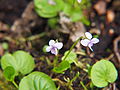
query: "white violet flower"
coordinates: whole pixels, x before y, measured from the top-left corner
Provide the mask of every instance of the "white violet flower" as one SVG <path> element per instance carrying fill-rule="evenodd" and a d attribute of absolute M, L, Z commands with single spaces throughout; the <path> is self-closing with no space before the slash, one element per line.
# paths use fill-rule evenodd
<path fill-rule="evenodd" d="M 46 49 L 47 52 L 51 52 L 52 54 L 57 55 L 58 54 L 58 50 L 59 50 L 63 47 L 63 43 L 61 42 L 55 42 L 54 40 L 50 40 L 49 43 L 49 45 Z"/>
<path fill-rule="evenodd" d="M 95 38 L 92 38 L 92 37 L 91 33 L 87 32 L 85 33 L 86 39 L 81 40 L 81 44 L 84 46 L 89 47 L 91 50 L 92 52 L 93 50 L 91 47 L 95 44 L 99 42 L 99 39 Z"/>
<path fill-rule="evenodd" d="M 82 0 L 77 0 L 79 4 L 80 3 L 81 3 Z"/>

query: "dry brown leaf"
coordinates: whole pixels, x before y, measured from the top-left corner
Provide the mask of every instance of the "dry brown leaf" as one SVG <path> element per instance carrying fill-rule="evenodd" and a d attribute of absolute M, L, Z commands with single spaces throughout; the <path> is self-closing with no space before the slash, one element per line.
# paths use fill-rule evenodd
<path fill-rule="evenodd" d="M 0 32 L 1 30 L 4 31 L 8 31 L 9 29 L 8 25 L 0 21 Z"/>
<path fill-rule="evenodd" d="M 111 10 L 107 10 L 107 15 L 106 16 L 108 23 L 111 23 L 115 18 L 115 13 Z"/>
<path fill-rule="evenodd" d="M 99 15 L 105 14 L 106 12 L 106 2 L 104 1 L 98 1 L 94 6 L 94 8 L 97 12 Z"/>

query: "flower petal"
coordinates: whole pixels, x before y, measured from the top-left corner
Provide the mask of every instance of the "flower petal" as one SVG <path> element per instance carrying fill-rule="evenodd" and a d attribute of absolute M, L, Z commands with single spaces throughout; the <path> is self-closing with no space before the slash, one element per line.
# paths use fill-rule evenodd
<path fill-rule="evenodd" d="M 90 41 L 95 44 L 99 42 L 99 39 L 95 38 L 94 38 Z"/>
<path fill-rule="evenodd" d="M 77 0 L 79 4 L 82 0 Z"/>
<path fill-rule="evenodd" d="M 57 48 L 52 48 L 51 51 L 51 53 L 57 55 L 58 53 Z"/>
<path fill-rule="evenodd" d="M 88 48 L 89 47 L 92 52 L 93 50 L 92 48 L 93 44 L 94 43 L 89 43 L 91 44 L 88 44 Z"/>
<path fill-rule="evenodd" d="M 55 44 L 55 41 L 54 40 L 50 40 L 49 43 L 50 46 Z"/>
<path fill-rule="evenodd" d="M 49 46 L 46 48 L 46 52 L 50 52 L 52 48 L 53 47 Z"/>
<path fill-rule="evenodd" d="M 90 41 L 91 40 L 85 39 L 83 40 L 81 40 L 81 44 L 84 46 L 88 46 L 88 45 Z"/>
<path fill-rule="evenodd" d="M 87 32 L 86 31 L 85 35 L 88 39 L 92 39 L 92 37 L 91 33 Z"/>
<path fill-rule="evenodd" d="M 61 49 L 63 47 L 63 43 L 59 42 L 57 43 L 54 44 L 54 45 L 57 49 Z"/>

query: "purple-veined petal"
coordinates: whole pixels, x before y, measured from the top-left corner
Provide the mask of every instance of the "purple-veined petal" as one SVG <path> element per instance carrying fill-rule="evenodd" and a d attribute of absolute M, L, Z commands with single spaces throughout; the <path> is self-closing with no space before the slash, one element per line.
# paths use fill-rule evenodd
<path fill-rule="evenodd" d="M 55 41 L 54 40 L 50 40 L 49 43 L 50 47 L 51 46 L 55 44 Z"/>
<path fill-rule="evenodd" d="M 83 41 L 82 39 L 80 43 L 84 46 L 88 46 L 89 42 L 91 41 L 87 39 L 84 39 Z"/>
<path fill-rule="evenodd" d="M 88 39 L 92 39 L 92 37 L 91 33 L 87 32 L 86 31 L 85 35 Z"/>
<path fill-rule="evenodd" d="M 57 48 L 52 48 L 51 51 L 52 54 L 57 55 L 58 53 Z"/>
<path fill-rule="evenodd" d="M 93 50 L 92 48 L 93 44 L 91 41 L 88 45 L 88 47 L 89 47 L 92 52 Z"/>
<path fill-rule="evenodd" d="M 54 45 L 57 49 L 61 49 L 63 47 L 63 43 L 59 42 L 57 43 L 54 44 Z"/>
<path fill-rule="evenodd" d="M 90 41 L 95 44 L 99 42 L 99 39 L 95 38 L 94 38 Z"/>
<path fill-rule="evenodd" d="M 81 3 L 82 0 L 77 0 L 79 4 L 80 3 Z"/>
<path fill-rule="evenodd" d="M 53 47 L 49 46 L 46 48 L 46 52 L 50 52 L 52 48 Z"/>

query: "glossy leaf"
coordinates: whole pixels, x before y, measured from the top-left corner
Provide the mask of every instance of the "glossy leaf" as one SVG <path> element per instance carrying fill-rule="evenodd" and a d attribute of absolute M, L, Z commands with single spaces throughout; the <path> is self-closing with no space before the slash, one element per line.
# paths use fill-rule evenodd
<path fill-rule="evenodd" d="M 6 67 L 10 66 L 14 68 L 17 73 L 19 73 L 19 72 L 24 75 L 29 73 L 33 70 L 35 65 L 34 60 L 31 55 L 26 52 L 22 51 L 15 51 L 17 52 L 13 53 L 13 55 L 8 53 L 3 56 L 1 60 L 1 64 L 3 71 Z"/>
<path fill-rule="evenodd" d="M 113 64 L 109 61 L 105 60 L 100 60 L 102 61 L 99 61 L 93 65 L 92 69 L 91 70 L 91 79 L 94 85 L 98 87 L 104 87 L 108 85 L 108 83 L 113 83 L 117 78 L 117 71 Z"/>
<path fill-rule="evenodd" d="M 21 81 L 19 85 L 19 90 L 57 90 L 55 85 L 51 78 L 47 75 L 41 72 L 34 72 L 30 74 L 29 75 L 24 77 Z"/>

